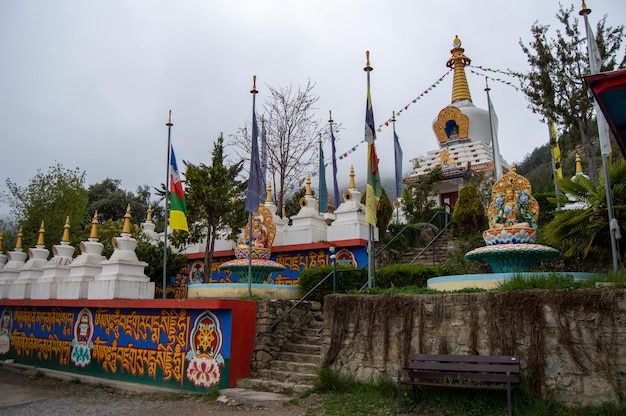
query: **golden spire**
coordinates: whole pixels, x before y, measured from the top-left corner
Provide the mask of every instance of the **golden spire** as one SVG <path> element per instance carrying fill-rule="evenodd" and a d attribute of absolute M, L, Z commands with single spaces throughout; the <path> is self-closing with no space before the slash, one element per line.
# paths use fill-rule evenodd
<path fill-rule="evenodd" d="M 591 13 L 591 9 L 587 8 L 585 1 L 583 0 L 582 3 L 582 8 L 579 12 L 579 15 L 583 16 Z"/>
<path fill-rule="evenodd" d="M 94 215 L 92 221 L 92 226 L 89 238 L 92 239 L 98 239 L 98 228 L 97 230 L 98 222 L 98 214 L 97 209 L 94 213 Z"/>
<path fill-rule="evenodd" d="M 130 221 L 131 217 L 130 208 L 130 204 L 128 204 L 126 212 L 124 216 L 124 221 L 122 233 L 129 234 L 131 233 L 131 223 Z"/>
<path fill-rule="evenodd" d="M 446 67 L 454 69 L 453 85 L 452 92 L 452 97 L 451 104 L 461 100 L 467 100 L 472 101 L 470 92 L 464 68 L 471 63 L 471 59 L 464 55 L 464 50 L 461 46 L 461 41 L 456 34 L 453 44 L 453 48 L 451 51 L 452 57 L 446 62 Z"/>
<path fill-rule="evenodd" d="M 2 252 L 3 248 L 3 233 L 4 232 L 0 231 L 0 253 Z"/>
<path fill-rule="evenodd" d="M 306 196 L 310 196 L 312 195 L 311 186 L 311 176 L 310 172 L 307 176 L 306 183 Z"/>
<path fill-rule="evenodd" d="M 517 167 L 515 163 L 513 161 L 512 166 L 511 170 L 514 172 L 517 172 Z"/>
<path fill-rule="evenodd" d="M 69 234 L 70 228 L 70 217 L 68 216 L 67 215 L 61 242 L 68 242 L 69 244 L 70 238 Z"/>
<path fill-rule="evenodd" d="M 576 154 L 576 159 L 575 157 L 576 167 L 576 174 L 583 173 L 581 158 L 577 152 Z"/>
<path fill-rule="evenodd" d="M 272 201 L 271 193 L 272 189 L 271 184 L 268 183 L 267 188 L 266 199 L 266 203 L 271 203 Z"/>
<path fill-rule="evenodd" d="M 366 66 L 364 67 L 364 71 L 369 72 L 373 70 L 373 69 L 370 64 L 370 50 L 366 51 Z"/>
<path fill-rule="evenodd" d="M 20 226 L 17 236 L 17 240 L 16 242 L 15 249 L 19 249 L 20 251 L 23 247 L 23 244 L 22 239 L 23 235 L 22 226 Z"/>
<path fill-rule="evenodd" d="M 39 234 L 37 242 L 36 246 L 37 245 L 45 245 L 44 240 L 45 229 L 44 226 L 44 222 L 42 219 L 41 225 L 39 230 Z"/>
<path fill-rule="evenodd" d="M 147 212 L 146 222 L 152 222 L 152 208 L 150 203 Z"/>
<path fill-rule="evenodd" d="M 350 172 L 350 176 L 349 189 L 356 189 L 355 180 L 355 176 L 354 169 L 353 165 L 351 165 Z"/>

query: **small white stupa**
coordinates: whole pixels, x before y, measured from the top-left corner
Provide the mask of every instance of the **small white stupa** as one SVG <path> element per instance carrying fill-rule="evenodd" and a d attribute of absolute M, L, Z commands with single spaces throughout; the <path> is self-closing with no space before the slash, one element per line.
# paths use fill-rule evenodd
<path fill-rule="evenodd" d="M 361 194 L 356 187 L 355 178 L 354 167 L 351 165 L 350 176 L 349 189 L 344 192 L 343 196 L 344 202 L 339 205 L 335 211 L 335 220 L 328 228 L 327 237 L 328 241 L 333 241 L 344 240 L 348 238 L 355 238 L 369 240 L 369 224 L 365 219 L 365 207 L 361 202 Z M 378 228 L 375 229 L 375 239 L 377 239 Z"/>
<path fill-rule="evenodd" d="M 41 277 L 37 282 L 33 284 L 31 291 L 31 299 L 56 299 L 58 284 L 62 279 L 70 274 L 70 270 L 69 266 L 72 262 L 75 249 L 69 242 L 70 220 L 68 215 L 64 226 L 64 230 L 60 244 L 52 246 L 53 257 L 42 267 L 43 273 Z"/>
<path fill-rule="evenodd" d="M 62 278 L 57 286 L 57 299 L 87 299 L 89 283 L 93 281 L 96 275 L 100 274 L 102 269 L 101 262 L 107 259 L 101 253 L 104 247 L 98 240 L 98 212 L 95 211 L 92 221 L 92 226 L 90 235 L 87 241 L 82 241 L 79 246 L 81 254 L 75 258 L 69 266 L 70 271 L 68 276 Z"/>
<path fill-rule="evenodd" d="M 563 210 L 584 209 L 588 208 L 590 206 L 587 202 L 579 200 L 570 194 L 566 194 L 569 201 L 563 208 Z M 589 176 L 583 173 L 581 157 L 576 152 L 576 170 L 575 175 L 570 179 L 574 182 L 577 182 L 580 178 L 584 178 L 589 180 Z"/>
<path fill-rule="evenodd" d="M 7 257 L 3 252 L 3 234 L 1 230 L 0 232 L 0 270 L 3 269 L 7 261 Z"/>
<path fill-rule="evenodd" d="M 123 229 L 120 237 L 113 237 L 114 251 L 110 259 L 101 262 L 102 270 L 88 286 L 88 299 L 154 299 L 155 282 L 150 282 L 150 278 L 143 273 L 147 263 L 139 261 L 135 252 L 137 240 L 131 237 L 130 208 L 129 203 L 124 219 Z"/>
<path fill-rule="evenodd" d="M 22 229 L 21 226 L 18 232 L 16 244 L 14 250 L 8 253 L 7 257 L 8 261 L 0 271 L 0 298 L 4 299 L 8 299 L 9 289 L 13 283 L 19 276 L 19 270 L 24 266 L 27 256 L 27 255 L 22 248 Z"/>
<path fill-rule="evenodd" d="M 291 217 L 292 225 L 285 230 L 284 241 L 284 245 L 303 244 L 327 240 L 327 224 L 324 216 L 320 215 L 317 206 L 317 200 L 312 196 L 311 185 L 311 176 L 309 173 L 306 180 L 306 191 L 305 196 L 300 199 L 301 210 L 295 216 Z"/>
<path fill-rule="evenodd" d="M 42 267 L 46 264 L 50 252 L 45 247 L 44 237 L 45 231 L 44 222 L 42 221 L 39 231 L 38 240 L 36 246 L 29 249 L 28 254 L 29 260 L 19 269 L 19 277 L 11 284 L 8 295 L 8 299 L 30 299 L 32 286 L 39 280 L 43 273 Z"/>
<path fill-rule="evenodd" d="M 159 235 L 155 230 L 156 226 L 152 220 L 152 208 L 150 204 L 148 207 L 146 221 L 140 224 L 144 235 L 148 238 L 148 241 L 152 244 L 157 245 L 159 241 Z"/>

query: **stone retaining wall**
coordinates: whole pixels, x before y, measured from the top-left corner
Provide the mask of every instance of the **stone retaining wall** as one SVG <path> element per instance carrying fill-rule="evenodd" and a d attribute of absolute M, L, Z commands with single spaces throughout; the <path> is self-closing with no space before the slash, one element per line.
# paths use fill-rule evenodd
<path fill-rule="evenodd" d="M 411 353 L 503 355 L 520 355 L 523 380 L 543 396 L 551 395 L 568 406 L 599 405 L 604 402 L 624 400 L 626 389 L 626 290 L 552 291 L 434 295 L 396 295 L 372 296 L 330 295 L 325 300 L 323 355 L 327 363 L 335 370 L 362 380 L 371 380 L 381 376 L 395 379 L 397 368 L 403 365 Z"/>

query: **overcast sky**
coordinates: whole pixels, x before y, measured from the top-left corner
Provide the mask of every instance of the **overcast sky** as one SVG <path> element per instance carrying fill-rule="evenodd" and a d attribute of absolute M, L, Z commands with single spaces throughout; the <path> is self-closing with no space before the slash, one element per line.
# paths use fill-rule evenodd
<path fill-rule="evenodd" d="M 382 124 L 395 112 L 407 106 L 395 125 L 404 151 L 403 171 L 410 172 L 410 160 L 438 147 L 431 125 L 440 110 L 451 102 L 452 76 L 446 76 L 441 83 L 431 86 L 445 73 L 453 38 L 458 34 L 472 65 L 501 70 L 528 70 L 527 61 L 518 44 L 520 38 L 527 43 L 532 23 L 551 24 L 551 33 L 561 26 L 554 17 L 559 7 L 558 1 L 537 0 L 513 1 L 491 0 L 474 1 L 408 0 L 386 1 L 356 0 L 231 0 L 227 1 L 95 0 L 0 0 L 0 96 L 1 132 L 0 191 L 6 191 L 6 177 L 23 186 L 40 170 L 59 163 L 70 170 L 77 167 L 87 172 L 87 185 L 107 178 L 120 179 L 124 189 L 134 191 L 138 185 L 157 186 L 165 181 L 167 154 L 167 112 L 172 109 L 172 142 L 179 162 L 210 163 L 213 142 L 221 131 L 227 137 L 251 119 L 251 77 L 257 74 L 257 105 L 269 96 L 268 86 L 305 85 L 309 77 L 315 84 L 319 120 L 327 122 L 329 109 L 343 128 L 336 148 L 341 154 L 363 140 L 366 95 L 365 50 L 371 51 L 371 89 L 376 125 Z M 548 141 L 548 129 L 529 109 L 522 93 L 499 81 L 490 80 L 491 96 L 498 116 L 501 153 L 508 162 L 519 162 L 534 148 Z M 610 26 L 626 23 L 626 5 L 623 0 L 587 0 L 592 26 L 606 14 Z M 377 144 L 385 182 L 393 176 L 392 128 L 382 127 Z M 340 184 L 346 185 L 351 164 L 362 177 L 366 166 L 365 145 L 338 164 Z M 478 107 L 486 108 L 485 78 L 466 70 L 473 101 Z M 499 72 L 482 72 L 493 78 L 516 81 Z M 411 102 L 430 87 L 431 91 L 418 101 Z M 0 215 L 9 209 L 0 202 Z M 330 145 L 324 152 L 330 157 Z"/>

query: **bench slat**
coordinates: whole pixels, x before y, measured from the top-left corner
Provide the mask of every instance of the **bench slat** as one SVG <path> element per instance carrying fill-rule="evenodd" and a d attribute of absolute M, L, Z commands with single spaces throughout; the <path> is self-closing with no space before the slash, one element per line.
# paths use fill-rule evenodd
<path fill-rule="evenodd" d="M 519 363 L 519 358 L 515 356 L 491 356 L 469 355 L 441 355 L 419 354 L 414 354 L 409 357 L 409 361 L 424 361 L 447 362 L 468 362 L 477 363 L 481 362 L 496 363 Z"/>
<path fill-rule="evenodd" d="M 506 373 L 508 371 L 512 373 L 519 372 L 519 363 L 511 364 L 488 364 L 482 363 L 478 364 L 466 363 L 455 363 L 415 362 L 411 362 L 408 368 L 411 370 L 426 370 L 449 371 L 472 372 Z"/>
<path fill-rule="evenodd" d="M 446 381 L 452 382 L 467 381 L 485 382 L 494 383 L 507 383 L 507 374 L 481 374 L 477 373 L 473 374 L 454 372 L 415 372 L 409 371 L 408 375 L 411 380 L 442 380 L 442 382 L 447 384 Z M 510 374 L 509 379 L 511 383 L 519 383 L 520 376 L 516 374 Z"/>

